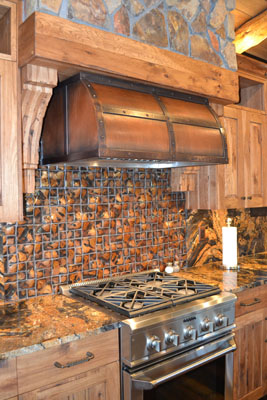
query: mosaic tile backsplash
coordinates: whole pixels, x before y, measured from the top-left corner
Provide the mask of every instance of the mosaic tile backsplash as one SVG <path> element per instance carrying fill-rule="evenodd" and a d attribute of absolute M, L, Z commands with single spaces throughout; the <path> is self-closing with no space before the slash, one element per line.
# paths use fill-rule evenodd
<path fill-rule="evenodd" d="M 186 259 L 186 246 L 185 235 L 186 229 L 185 202 L 183 193 L 170 193 L 170 170 L 134 170 L 105 168 L 41 167 L 36 173 L 36 190 L 34 195 L 26 195 L 25 200 L 25 218 L 23 223 L 1 225 L 0 240 L 0 294 L 2 300 L 15 300 L 57 292 L 60 284 L 75 282 L 86 279 L 106 277 L 112 275 L 149 269 L 157 267 L 164 267 L 169 260 L 177 259 L 183 264 Z"/>

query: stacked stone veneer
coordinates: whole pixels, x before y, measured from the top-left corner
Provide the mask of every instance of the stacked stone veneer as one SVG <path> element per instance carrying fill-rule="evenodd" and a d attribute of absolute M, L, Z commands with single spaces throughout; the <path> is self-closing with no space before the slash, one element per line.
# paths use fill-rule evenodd
<path fill-rule="evenodd" d="M 235 48 L 232 42 L 234 38 L 234 18 L 231 12 L 235 7 L 235 0 L 89 0 L 24 0 L 24 17 L 26 18 L 33 12 L 37 10 L 43 12 L 51 13 L 70 20 L 99 28 L 172 51 L 228 69 L 236 70 L 236 59 Z"/>
<path fill-rule="evenodd" d="M 165 268 L 167 262 L 176 259 L 184 263 L 186 258 L 185 230 L 186 224 L 183 194 L 171 193 L 169 184 L 170 170 L 137 170 L 96 168 L 44 167 L 36 172 L 36 190 L 34 195 L 26 195 L 25 200 L 25 222 L 1 225 L 0 236 L 0 295 L 2 300 L 13 300 L 48 294 L 57 292 L 59 284 L 75 282 L 86 279 L 92 279 L 130 272 L 145 270 L 157 267 Z"/>

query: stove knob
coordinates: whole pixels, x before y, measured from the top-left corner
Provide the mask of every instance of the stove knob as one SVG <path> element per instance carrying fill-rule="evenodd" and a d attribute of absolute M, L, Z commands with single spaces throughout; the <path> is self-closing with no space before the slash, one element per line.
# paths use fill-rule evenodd
<path fill-rule="evenodd" d="M 201 322 L 200 327 L 201 331 L 205 332 L 209 330 L 210 326 L 210 320 L 207 318 L 206 318 Z"/>
<path fill-rule="evenodd" d="M 157 350 L 155 351 L 160 352 L 161 350 L 161 343 L 159 338 L 155 335 L 150 337 L 147 339 L 147 347 L 150 351 L 151 349 L 153 350 Z"/>
<path fill-rule="evenodd" d="M 165 342 L 168 344 L 172 344 L 176 346 L 178 346 L 179 336 L 179 335 L 174 332 L 176 331 L 171 330 L 165 334 Z"/>
<path fill-rule="evenodd" d="M 194 338 L 195 330 L 192 326 L 189 326 L 185 328 L 184 331 L 184 338 L 185 340 L 189 340 Z"/>
<path fill-rule="evenodd" d="M 215 318 L 215 325 L 218 327 L 222 326 L 224 324 L 226 317 L 222 314 L 218 314 Z"/>

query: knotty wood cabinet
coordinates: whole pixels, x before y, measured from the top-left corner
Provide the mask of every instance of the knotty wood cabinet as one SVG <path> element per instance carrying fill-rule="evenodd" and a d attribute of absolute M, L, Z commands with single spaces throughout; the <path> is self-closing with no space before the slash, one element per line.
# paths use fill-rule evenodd
<path fill-rule="evenodd" d="M 19 396 L 19 400 L 66 400 L 72 399 L 73 400 L 84 400 L 88 399 L 93 400 L 119 400 L 120 396 L 119 389 L 119 362 L 115 362 L 110 364 L 101 366 L 101 367 L 90 371 L 61 381 L 53 384 L 45 386 L 28 393 Z"/>
<path fill-rule="evenodd" d="M 266 332 L 266 320 L 267 290 L 266 286 L 261 286 L 241 292 L 238 296 L 236 307 L 236 324 L 235 337 L 237 348 L 234 354 L 234 400 L 255 400 L 261 398 L 266 392 Z"/>
<path fill-rule="evenodd" d="M 20 111 L 19 104 L 19 75 L 17 57 L 17 2 L 10 0 L 0 0 L 0 29 L 1 33 L 0 42 L 0 222 L 13 222 L 21 220 L 23 216 L 22 209 L 22 189 L 21 184 L 22 180 L 21 153 Z"/>
<path fill-rule="evenodd" d="M 16 363 L 16 359 L 14 358 L 15 359 L 5 360 L 1 360 L 0 363 L 0 400 L 2 400 L 11 399 L 11 400 L 15 399 L 18 392 L 17 387 L 17 382 Z"/>
<path fill-rule="evenodd" d="M 64 344 L 52 347 L 48 349 L 31 353 L 13 359 L 0 361 L 0 400 L 69 400 L 70 398 L 74 400 L 120 400 L 120 376 L 119 353 L 119 345 L 118 330 L 114 329 L 109 331 Z M 59 362 L 58 367 L 54 363 Z"/>
<path fill-rule="evenodd" d="M 95 400 L 119 400 L 120 396 L 119 350 L 118 345 L 118 331 L 115 329 L 98 335 L 68 343 L 35 353 L 23 356 L 17 358 L 17 368 L 19 400 L 33 400 L 58 399 L 65 400 L 69 399 L 78 400 L 86 399 Z M 55 362 L 60 363 L 64 368 L 59 368 L 55 366 Z M 87 361 L 87 352 L 91 353 Z"/>
<path fill-rule="evenodd" d="M 243 72 L 240 76 L 240 90 L 241 96 L 239 105 L 234 105 L 215 108 L 225 129 L 228 149 L 229 164 L 223 165 L 200 167 L 190 175 L 186 167 L 183 174 L 178 173 L 178 179 L 182 182 L 184 178 L 190 176 L 194 179 L 194 184 L 190 183 L 187 188 L 183 185 L 186 195 L 187 209 L 220 209 L 262 207 L 267 206 L 267 192 L 265 183 L 267 175 L 267 117 L 266 113 L 267 105 L 267 82 L 265 78 L 261 77 L 256 78 L 249 74 Z M 175 169 L 172 173 L 172 187 L 174 191 L 179 190 Z"/>

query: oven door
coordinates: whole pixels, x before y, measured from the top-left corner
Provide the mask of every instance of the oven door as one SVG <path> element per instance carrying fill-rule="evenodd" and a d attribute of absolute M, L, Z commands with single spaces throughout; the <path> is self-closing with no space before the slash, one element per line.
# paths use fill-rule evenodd
<path fill-rule="evenodd" d="M 175 400 L 179 399 L 184 400 L 223 400 L 231 400 L 233 397 L 233 352 L 236 348 L 234 340 L 234 333 L 224 337 L 190 350 L 178 355 L 134 372 L 127 370 L 123 370 L 123 384 L 124 400 Z"/>

